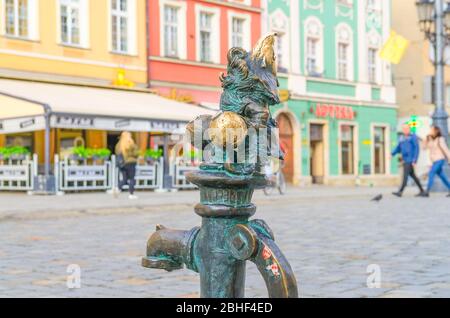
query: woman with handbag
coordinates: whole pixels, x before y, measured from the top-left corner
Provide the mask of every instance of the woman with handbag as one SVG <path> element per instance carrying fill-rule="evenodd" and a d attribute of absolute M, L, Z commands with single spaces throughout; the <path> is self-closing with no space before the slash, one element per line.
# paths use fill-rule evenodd
<path fill-rule="evenodd" d="M 136 169 L 139 153 L 138 147 L 134 141 L 130 132 L 122 132 L 119 141 L 115 147 L 115 151 L 117 158 L 118 165 L 122 174 L 122 179 L 119 183 L 119 191 L 121 191 L 124 185 L 128 184 L 129 188 L 129 199 L 137 199 L 137 195 L 134 195 L 134 190 Z"/>
<path fill-rule="evenodd" d="M 429 178 L 428 182 L 427 191 L 422 195 L 425 197 L 429 197 L 429 193 L 433 185 L 436 175 L 440 177 L 442 181 L 448 189 L 449 191 L 448 197 L 450 197 L 450 182 L 448 178 L 445 174 L 444 167 L 447 163 L 450 163 L 450 151 L 448 147 L 445 139 L 442 135 L 440 128 L 436 126 L 432 126 L 430 133 L 427 137 L 424 143 L 425 148 L 429 150 L 430 158 L 433 163 L 429 173 Z"/>

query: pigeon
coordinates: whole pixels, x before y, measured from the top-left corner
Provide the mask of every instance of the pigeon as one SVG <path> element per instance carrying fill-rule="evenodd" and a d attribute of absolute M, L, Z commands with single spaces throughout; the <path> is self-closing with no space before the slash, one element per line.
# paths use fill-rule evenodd
<path fill-rule="evenodd" d="M 383 196 L 384 195 L 380 194 L 376 196 L 370 201 L 379 202 L 382 200 Z"/>

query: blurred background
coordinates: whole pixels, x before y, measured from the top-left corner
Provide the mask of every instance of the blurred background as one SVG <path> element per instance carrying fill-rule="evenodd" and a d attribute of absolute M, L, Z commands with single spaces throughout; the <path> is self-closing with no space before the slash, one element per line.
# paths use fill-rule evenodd
<path fill-rule="evenodd" d="M 394 185 L 398 179 L 398 161 L 389 155 L 398 138 L 401 123 L 409 122 L 419 136 L 426 136 L 435 106 L 449 108 L 448 94 L 436 97 L 437 85 L 447 92 L 449 77 L 435 81 L 435 65 L 445 65 L 446 53 L 440 64 L 435 62 L 436 27 L 432 24 L 434 1 L 395 0 L 94 0 L 1 0 L 0 5 L 0 166 L 19 165 L 23 170 L 6 168 L 0 176 L 0 190 L 56 190 L 83 189 L 109 189 L 114 179 L 107 165 L 114 166 L 110 157 L 121 131 L 131 131 L 141 150 L 141 165 L 147 167 L 148 178 L 140 184 L 143 188 L 190 187 L 183 178 L 184 172 L 192 168 L 173 148 L 188 121 L 200 114 L 211 113 L 218 109 L 221 90 L 219 74 L 226 71 L 227 51 L 236 45 L 250 50 L 260 37 L 269 32 L 277 32 L 276 52 L 282 103 L 271 110 L 279 123 L 281 142 L 288 155 L 283 169 L 287 182 L 296 185 L 322 184 L 329 185 Z M 102 166 L 105 170 L 98 169 L 67 172 L 63 166 Z M 418 166 L 419 174 L 424 174 L 429 163 L 424 152 Z M 443 18 L 447 17 L 447 4 L 442 2 Z M 66 173 L 73 174 L 73 181 L 63 180 Z M 432 35 L 429 42 L 422 31 Z"/>

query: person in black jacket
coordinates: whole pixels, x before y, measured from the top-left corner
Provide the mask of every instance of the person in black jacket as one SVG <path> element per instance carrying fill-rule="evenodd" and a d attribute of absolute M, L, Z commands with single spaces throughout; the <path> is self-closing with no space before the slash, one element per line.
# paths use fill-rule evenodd
<path fill-rule="evenodd" d="M 402 155 L 403 165 L 403 178 L 402 183 L 400 188 L 398 192 L 393 192 L 393 195 L 401 197 L 407 184 L 408 178 L 410 175 L 414 181 L 419 188 L 421 192 L 415 196 L 424 196 L 425 192 L 418 178 L 415 173 L 415 166 L 417 162 L 419 156 L 420 148 L 417 136 L 411 133 L 410 125 L 405 124 L 401 127 L 404 134 L 403 139 L 399 143 L 392 153 L 392 157 L 400 153 Z"/>
<path fill-rule="evenodd" d="M 134 141 L 130 132 L 122 132 L 118 143 L 115 148 L 115 152 L 118 157 L 120 156 L 124 164 L 120 168 L 122 175 L 122 179 L 119 184 L 119 190 L 121 191 L 124 185 L 128 184 L 129 188 L 129 199 L 137 199 L 137 197 L 134 193 L 135 187 L 134 189 L 135 181 L 136 167 L 138 159 L 139 153 L 137 145 Z"/>

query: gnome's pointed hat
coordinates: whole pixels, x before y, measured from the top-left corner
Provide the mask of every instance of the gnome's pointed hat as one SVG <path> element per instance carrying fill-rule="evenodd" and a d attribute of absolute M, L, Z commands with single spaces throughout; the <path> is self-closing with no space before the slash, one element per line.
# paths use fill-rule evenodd
<path fill-rule="evenodd" d="M 266 36 L 261 38 L 256 45 L 252 52 L 247 58 L 247 62 L 250 72 L 254 73 L 264 84 L 266 87 L 272 94 L 274 98 L 274 103 L 279 103 L 278 88 L 279 85 L 277 77 L 277 65 L 276 56 L 274 50 L 274 46 L 277 33 L 271 33 Z"/>

